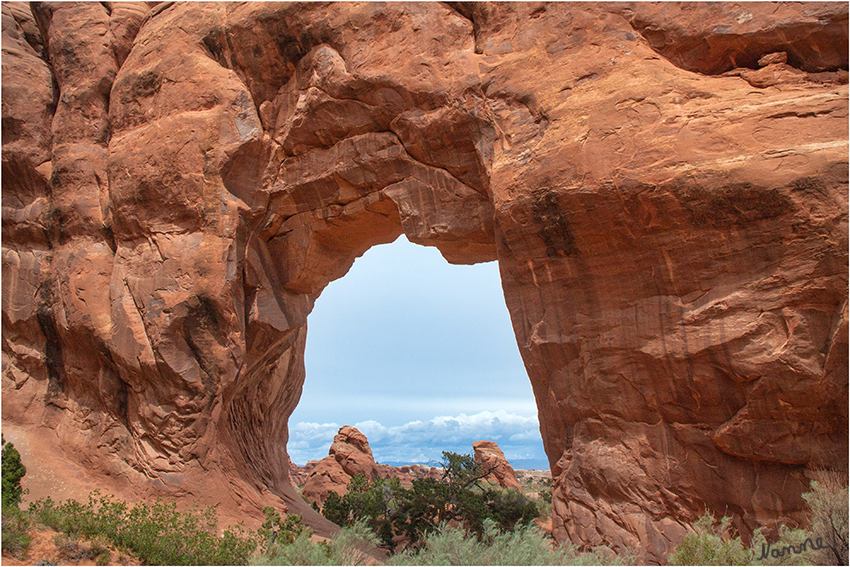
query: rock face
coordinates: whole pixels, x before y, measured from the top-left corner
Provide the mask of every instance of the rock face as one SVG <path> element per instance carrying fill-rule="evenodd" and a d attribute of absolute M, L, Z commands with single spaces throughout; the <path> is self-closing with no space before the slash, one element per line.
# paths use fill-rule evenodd
<path fill-rule="evenodd" d="M 505 457 L 504 454 L 495 442 L 486 440 L 482 440 L 473 443 L 473 454 L 475 462 L 482 467 L 482 470 L 491 472 L 484 479 L 497 484 L 503 488 L 512 488 L 519 489 L 521 486 L 513 469 Z"/>
<path fill-rule="evenodd" d="M 635 547 L 644 561 L 659 561 L 704 508 L 731 516 L 743 534 L 759 525 L 803 520 L 801 495 L 813 468 L 846 466 L 848 453 L 847 4 L 442 3 L 354 4 L 46 3 L 3 3 L 2 423 L 33 439 L 46 439 L 68 461 L 141 497 L 155 493 L 196 497 L 252 515 L 271 502 L 305 514 L 321 534 L 335 529 L 309 510 L 290 485 L 286 423 L 301 393 L 307 316 L 318 294 L 368 248 L 405 234 L 413 242 L 436 247 L 453 264 L 498 260 L 507 306 L 538 405 L 542 436 L 553 473 L 553 531 L 559 540 Z"/>
<path fill-rule="evenodd" d="M 317 463 L 308 476 L 302 490 L 302 497 L 312 504 L 322 505 L 330 493 L 334 492 L 341 496 L 345 495 L 352 477 L 344 471 L 341 466 L 333 457 L 329 456 L 322 459 Z"/>
<path fill-rule="evenodd" d="M 335 436 L 327 457 L 318 461 L 312 469 L 303 486 L 302 495 L 308 502 L 319 504 L 323 503 L 329 493 L 334 492 L 343 496 L 347 491 L 347 487 L 352 477 L 358 474 L 362 474 L 371 482 L 377 479 L 380 475 L 378 466 L 375 462 L 366 437 L 356 428 L 349 426 L 343 426 Z"/>
<path fill-rule="evenodd" d="M 402 486 L 406 488 L 410 488 L 415 480 L 431 479 L 436 480 L 442 479 L 443 473 L 443 468 L 420 464 L 414 464 L 398 466 L 398 467 L 380 464 L 378 466 L 381 477 L 385 479 L 398 478 Z"/>
<path fill-rule="evenodd" d="M 442 476 L 442 468 L 419 464 L 414 464 L 398 466 L 394 466 L 383 464 L 377 464 L 378 472 L 380 477 L 385 479 L 398 478 L 402 486 L 408 488 L 412 486 L 413 481 L 428 478 L 439 480 Z M 313 471 L 315 470 L 320 460 L 309 461 L 303 466 L 299 466 L 290 462 L 290 478 L 293 485 L 303 487 Z"/>

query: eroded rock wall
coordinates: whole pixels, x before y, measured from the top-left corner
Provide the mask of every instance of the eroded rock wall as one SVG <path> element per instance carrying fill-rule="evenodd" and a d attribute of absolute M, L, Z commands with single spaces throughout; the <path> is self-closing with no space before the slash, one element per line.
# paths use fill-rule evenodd
<path fill-rule="evenodd" d="M 780 520 L 801 521 L 801 493 L 813 468 L 847 465 L 847 6 L 839 3 L 767 4 L 439 4 L 111 3 L 3 4 L 3 423 L 51 436 L 66 455 L 144 495 L 157 491 L 221 501 L 245 514 L 272 502 L 303 513 L 322 531 L 333 529 L 312 513 L 289 485 L 286 423 L 301 393 L 307 314 L 326 284 L 345 274 L 359 254 L 404 232 L 411 241 L 436 247 L 453 264 L 499 260 L 505 297 L 540 412 L 541 431 L 554 478 L 554 532 L 560 540 L 636 547 L 647 561 L 659 560 L 705 507 L 733 516 L 742 532 Z"/>

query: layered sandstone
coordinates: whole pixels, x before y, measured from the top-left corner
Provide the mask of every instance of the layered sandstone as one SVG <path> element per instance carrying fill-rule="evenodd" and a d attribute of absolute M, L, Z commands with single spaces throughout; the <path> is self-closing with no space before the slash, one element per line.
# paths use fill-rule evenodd
<path fill-rule="evenodd" d="M 814 469 L 847 465 L 847 248 L 847 5 L 840 3 L 767 4 L 407 3 L 403 4 L 53 3 L 3 4 L 3 426 L 56 451 L 55 468 L 73 460 L 95 477 L 143 496 L 155 493 L 198 497 L 250 515 L 272 502 L 303 513 L 323 534 L 333 529 L 307 507 L 290 486 L 286 423 L 301 393 L 307 317 L 318 294 L 368 248 L 405 234 L 413 242 L 437 247 L 453 264 L 498 260 L 506 302 L 538 405 L 541 429 L 554 480 L 553 529 L 559 540 L 639 548 L 645 561 L 659 561 L 704 508 L 732 516 L 741 532 L 779 521 L 803 521 L 801 493 Z"/>

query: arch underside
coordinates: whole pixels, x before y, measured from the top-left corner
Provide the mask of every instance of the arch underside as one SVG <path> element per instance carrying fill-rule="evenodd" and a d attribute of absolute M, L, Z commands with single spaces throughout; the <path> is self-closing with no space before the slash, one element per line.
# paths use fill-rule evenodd
<path fill-rule="evenodd" d="M 321 531 L 334 529 L 305 505 L 288 483 L 287 422 L 301 395 L 307 317 L 318 294 L 369 248 L 405 234 L 411 242 L 437 247 L 452 264 L 498 260 L 506 302 L 539 409 L 541 432 L 555 481 L 553 515 L 555 537 L 580 543 L 635 547 L 648 559 L 661 558 L 705 508 L 732 514 L 742 532 L 779 520 L 802 521 L 802 492 L 812 469 L 847 464 L 847 86 L 798 74 L 838 71 L 798 45 L 759 35 L 764 50 L 795 49 L 806 70 L 772 69 L 795 79 L 781 89 L 757 91 L 740 77 L 705 76 L 681 68 L 683 53 L 659 55 L 639 32 L 653 16 L 593 5 L 535 5 L 351 4 L 345 6 L 177 3 L 138 16 L 134 41 L 118 34 L 121 13 L 98 4 L 33 8 L 45 56 L 18 37 L 21 62 L 40 72 L 45 112 L 25 114 L 30 136 L 4 143 L 3 420 L 19 426 L 52 428 L 70 455 L 144 493 L 155 491 L 229 500 L 241 513 L 255 513 L 271 500 L 308 516 Z M 66 56 L 68 44 L 98 64 L 84 66 Z M 6 94 L 12 60 L 4 50 L 4 103 L 19 100 Z M 71 43 L 91 39 L 88 52 Z"/>

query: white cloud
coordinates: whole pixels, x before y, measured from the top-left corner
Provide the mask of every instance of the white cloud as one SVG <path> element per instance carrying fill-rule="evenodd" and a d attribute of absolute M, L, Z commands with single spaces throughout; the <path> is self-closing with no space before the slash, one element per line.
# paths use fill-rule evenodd
<path fill-rule="evenodd" d="M 442 451 L 468 453 L 472 451 L 472 442 L 484 439 L 497 441 L 508 459 L 545 459 L 536 416 L 525 416 L 503 410 L 493 411 L 484 411 L 470 415 L 463 413 L 453 416 L 439 416 L 427 421 L 416 420 L 397 426 L 385 426 L 373 419 L 353 424 L 367 436 L 377 462 L 417 462 L 440 461 Z M 300 422 L 290 425 L 289 453 L 296 463 L 302 464 L 308 460 L 324 457 L 339 427 L 336 423 L 317 424 Z"/>

